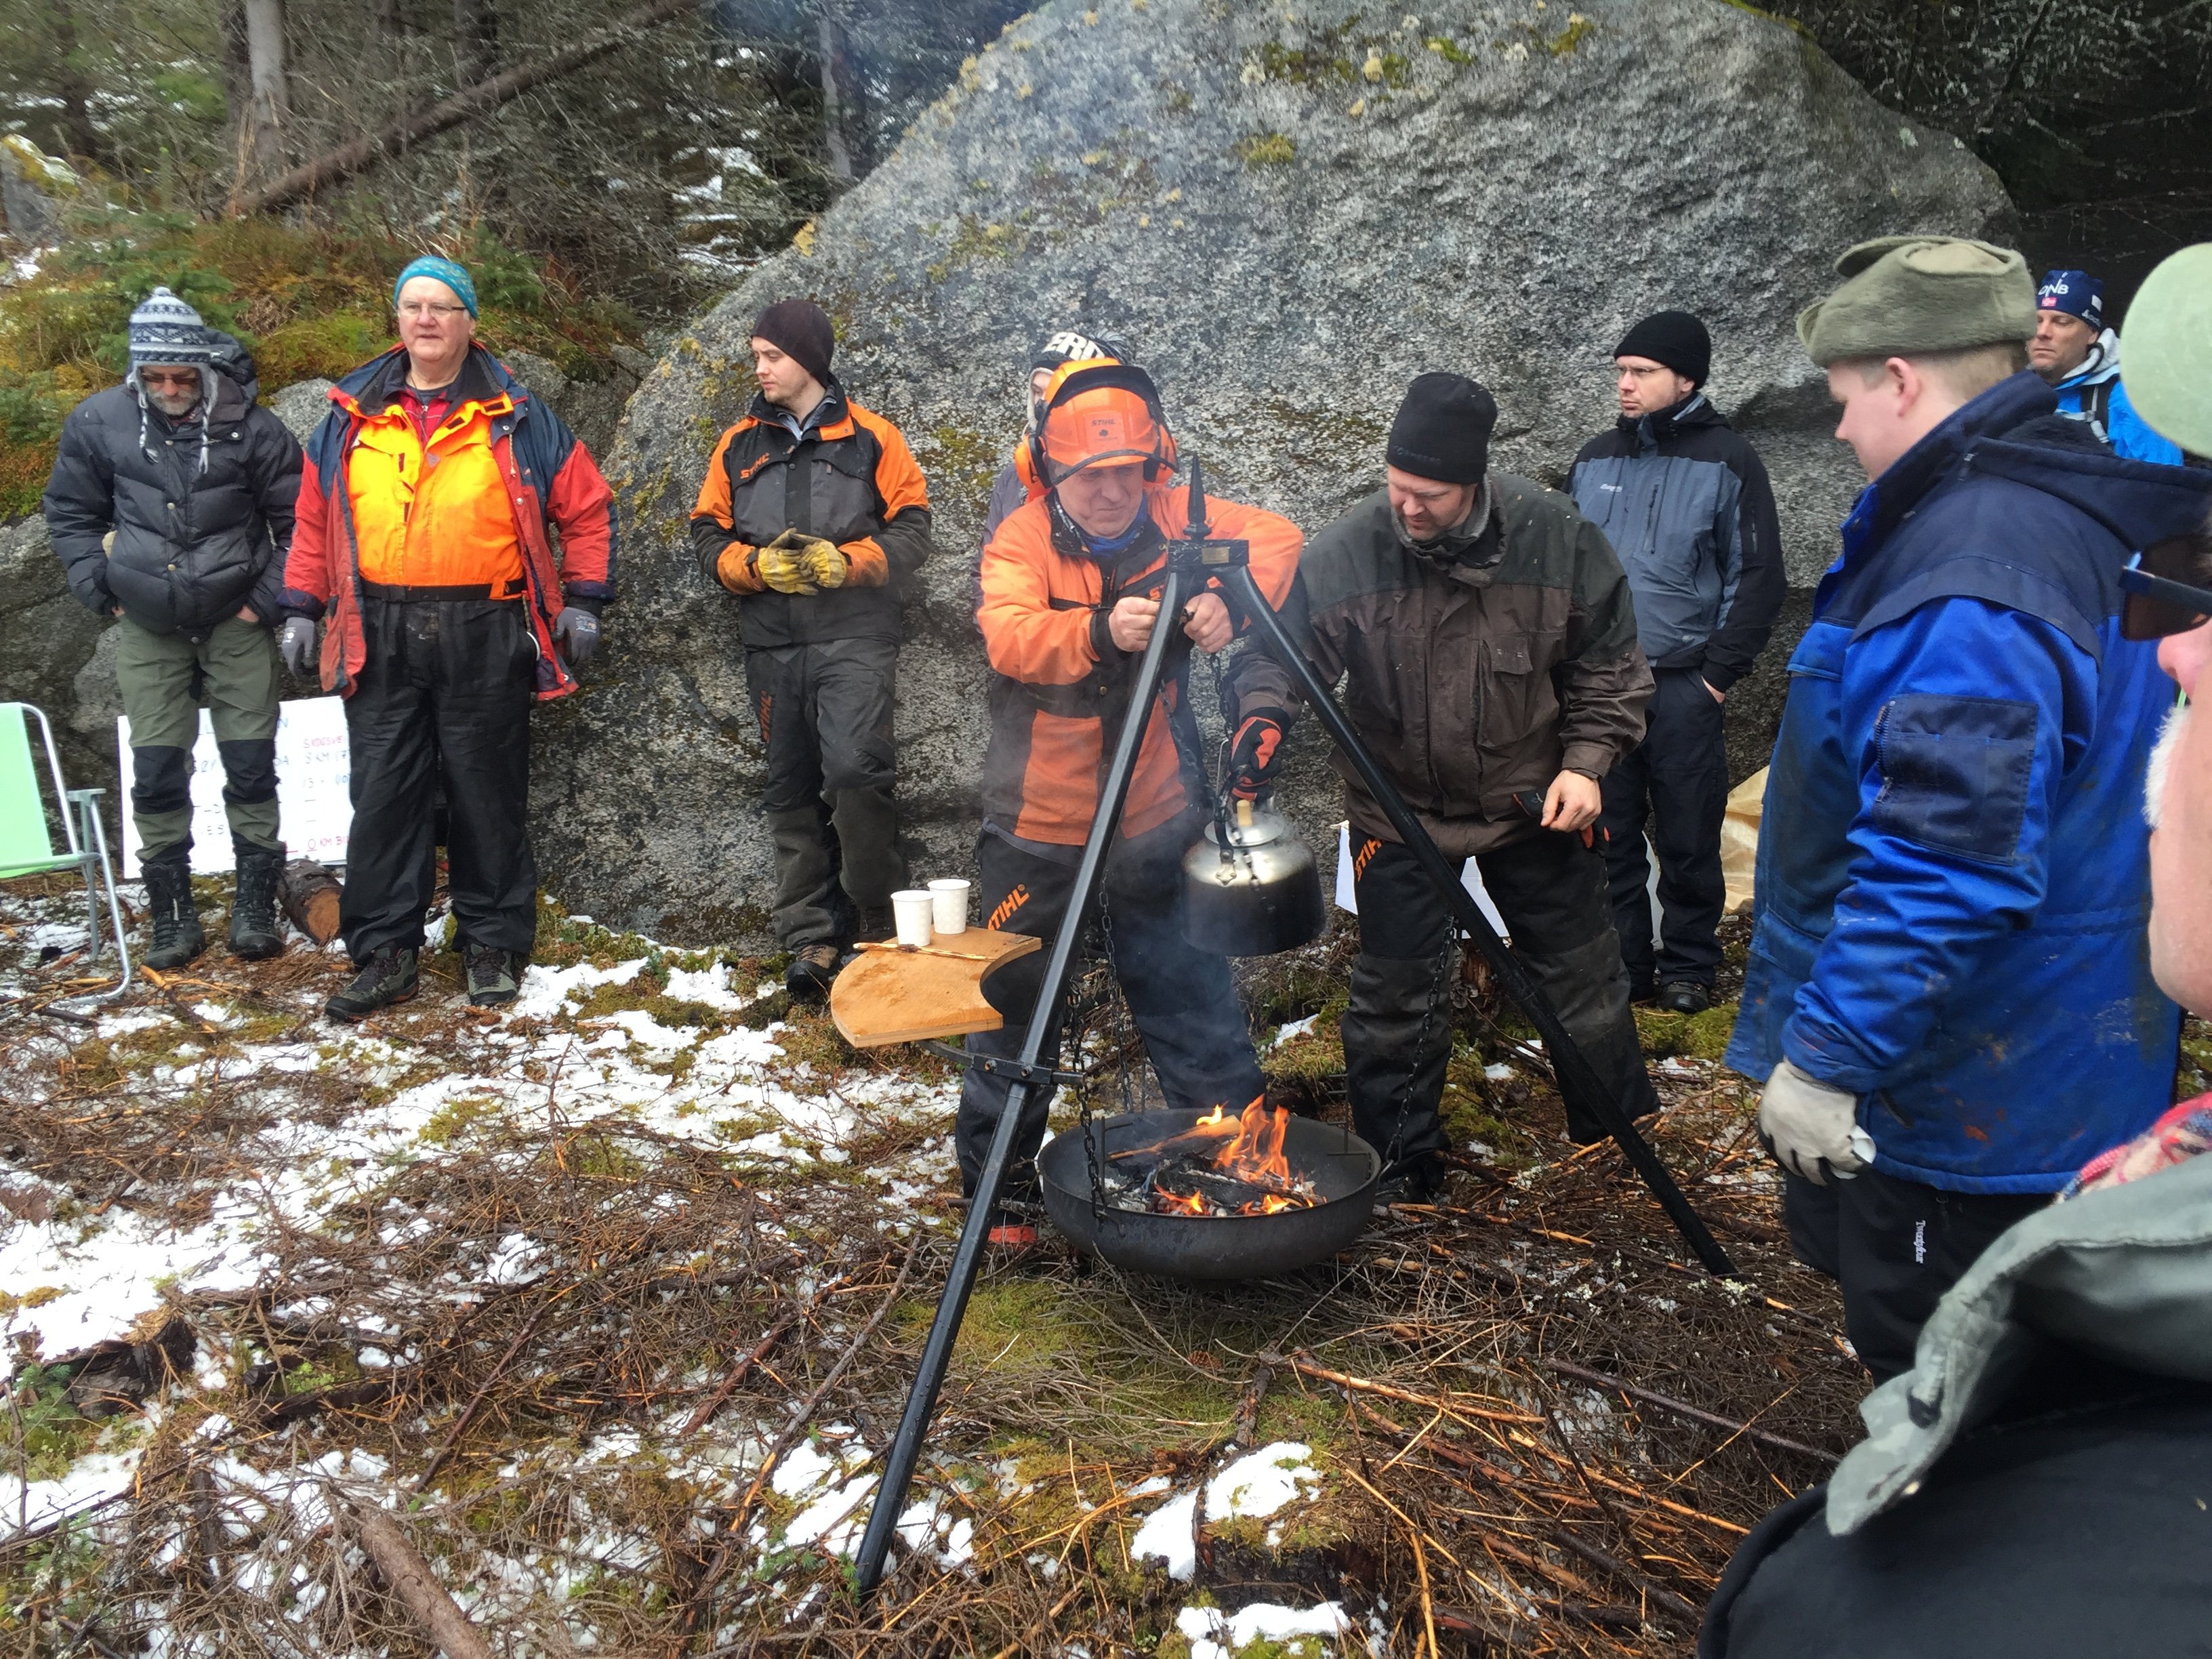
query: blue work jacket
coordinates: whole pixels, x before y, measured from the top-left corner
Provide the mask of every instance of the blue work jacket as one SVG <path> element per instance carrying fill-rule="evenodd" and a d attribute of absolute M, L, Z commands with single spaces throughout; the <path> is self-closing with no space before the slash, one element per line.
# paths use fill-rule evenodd
<path fill-rule="evenodd" d="M 1750 965 L 1726 1064 L 1761 1081 L 1785 1057 L 1817 1079 L 1860 1095 L 1859 1121 L 1876 1145 L 1875 1169 L 1939 1188 L 1986 1194 L 2055 1191 L 2088 1158 L 2142 1130 L 2169 1103 L 2179 1012 L 2153 981 L 2147 953 L 2148 853 L 2140 801 L 2146 757 L 2175 694 L 2148 645 L 2119 638 L 2117 574 L 2131 550 L 2204 521 L 2212 477 L 2112 456 L 2080 425 L 2056 416 L 2053 392 L 2024 371 L 1955 412 L 1863 492 L 1843 528 L 1843 553 L 1816 590 L 1814 621 L 1790 661 L 1788 696 L 1764 802 Z"/>

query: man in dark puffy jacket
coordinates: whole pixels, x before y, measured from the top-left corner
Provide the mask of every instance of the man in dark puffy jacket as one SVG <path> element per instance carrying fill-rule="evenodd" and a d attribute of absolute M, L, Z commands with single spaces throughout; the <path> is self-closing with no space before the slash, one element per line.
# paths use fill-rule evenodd
<path fill-rule="evenodd" d="M 271 635 L 301 471 L 301 449 L 276 415 L 259 407 L 252 361 L 233 337 L 207 328 L 193 308 L 159 287 L 130 319 L 130 372 L 124 384 L 88 397 L 68 416 L 43 504 L 50 534 L 76 598 L 98 616 L 120 618 L 116 664 L 134 751 L 132 799 L 153 927 L 147 966 L 180 967 L 205 948 L 190 887 L 191 751 L 198 734 L 198 695 L 204 691 L 226 775 L 225 805 L 237 860 L 228 941 L 237 956 L 262 959 L 283 951 L 275 896 L 283 862 L 275 765 L 279 660 Z"/>
<path fill-rule="evenodd" d="M 1716 932 L 1726 900 L 1719 846 L 1729 783 L 1721 705 L 1763 647 L 1784 592 L 1778 520 L 1764 463 L 1705 396 L 1711 347 L 1703 322 L 1686 312 L 1667 311 L 1640 321 L 1617 346 L 1619 420 L 1579 452 L 1568 486 L 1583 514 L 1603 531 L 1625 569 L 1634 599 L 1639 641 L 1657 681 L 1643 742 L 1606 775 L 1601 825 L 1616 929 L 1635 998 L 1692 1014 L 1709 1007 L 1721 954 Z M 1645 839 L 1647 820 L 1658 857 L 1662 939 L 1654 955 Z"/>
<path fill-rule="evenodd" d="M 786 987 L 799 999 L 823 999 L 838 971 L 844 945 L 890 933 L 891 893 L 906 881 L 895 807 L 894 685 L 901 629 L 901 585 L 929 555 L 931 516 L 925 479 L 896 426 L 849 398 L 830 368 L 836 342 L 830 317 L 811 301 L 793 298 L 769 306 L 756 320 L 750 343 L 761 392 L 714 448 L 690 524 L 702 573 L 738 599 L 748 690 L 767 755 L 766 810 L 778 872 L 772 919 L 779 940 L 792 955 Z"/>
<path fill-rule="evenodd" d="M 1282 608 L 1325 683 L 1348 678 L 1348 719 L 1446 858 L 1474 860 L 1519 952 L 1612 1097 L 1634 1117 L 1655 1109 L 1607 904 L 1603 865 L 1587 838 L 1601 810 L 1601 780 L 1640 740 L 1653 679 L 1639 647 L 1627 584 L 1605 539 L 1563 495 L 1487 465 L 1497 405 L 1486 388 L 1460 375 L 1430 373 L 1414 380 L 1389 430 L 1385 484 L 1318 533 L 1302 555 L 1298 581 Z M 1341 1028 L 1354 1127 L 1385 1156 L 1390 1195 L 1419 1199 L 1439 1185 L 1447 1137 L 1438 1113 L 1452 1040 L 1449 980 L 1456 936 L 1449 909 L 1342 757 L 1361 940 Z M 1247 652 L 1231 670 L 1224 702 L 1234 701 L 1237 753 L 1261 756 L 1250 782 L 1264 785 L 1297 694 L 1273 657 Z M 1596 1103 L 1568 1091 L 1565 1103 L 1569 1134 L 1586 1145 L 1606 1136 Z"/>

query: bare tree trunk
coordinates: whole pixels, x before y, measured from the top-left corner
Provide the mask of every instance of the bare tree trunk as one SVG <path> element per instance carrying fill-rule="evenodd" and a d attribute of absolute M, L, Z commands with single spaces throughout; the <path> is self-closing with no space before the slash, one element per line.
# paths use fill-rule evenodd
<path fill-rule="evenodd" d="M 821 84 L 823 95 L 824 140 L 831 170 L 839 179 L 850 182 L 855 176 L 844 130 L 844 110 L 838 76 L 842 57 L 842 33 L 832 14 L 833 0 L 817 0 L 817 21 Z"/>
<path fill-rule="evenodd" d="M 58 127 L 70 154 L 82 158 L 103 157 L 106 149 L 92 119 L 89 106 L 93 89 L 89 78 L 78 64 L 73 15 L 67 0 L 55 0 L 52 12 L 55 64 L 59 69 L 53 91 L 63 105 Z"/>
<path fill-rule="evenodd" d="M 285 159 L 283 129 L 289 118 L 284 0 L 242 0 L 243 23 L 250 77 L 248 128 L 240 180 L 258 180 L 280 168 Z"/>
<path fill-rule="evenodd" d="M 233 201 L 231 212 L 240 216 L 287 207 L 367 168 L 380 159 L 496 109 L 540 83 L 563 76 L 627 45 L 641 31 L 668 21 L 699 5 L 699 0 L 647 0 L 603 30 L 560 51 L 516 66 L 302 164 L 259 190 Z"/>
<path fill-rule="evenodd" d="M 496 72 L 499 57 L 497 18 L 493 0 L 453 0 L 458 85 L 466 87 L 479 82 Z"/>

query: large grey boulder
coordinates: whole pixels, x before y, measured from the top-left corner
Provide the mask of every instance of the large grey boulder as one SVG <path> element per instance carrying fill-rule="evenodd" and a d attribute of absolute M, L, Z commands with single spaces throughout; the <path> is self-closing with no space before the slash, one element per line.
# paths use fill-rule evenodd
<path fill-rule="evenodd" d="M 941 550 L 914 593 L 902 666 L 902 794 L 920 871 L 954 872 L 969 863 L 985 731 L 983 661 L 969 617 L 968 578 L 990 480 L 1018 432 L 1024 354 L 1044 332 L 1077 324 L 1122 339 L 1159 380 L 1172 421 L 1216 486 L 1318 527 L 1376 482 L 1389 416 L 1413 374 L 1440 367 L 1477 374 L 1500 399 L 1499 463 L 1556 482 L 1582 441 L 1612 418 L 1610 348 L 1634 319 L 1666 305 L 1698 311 L 1716 336 L 1715 398 L 1765 449 L 1775 474 L 1793 580 L 1814 578 L 1859 480 L 1829 431 L 1826 389 L 1794 340 L 1794 313 L 1832 284 L 1832 257 L 1859 239 L 1912 228 L 2003 236 L 2011 211 L 1995 177 L 1953 138 L 1879 106 L 1804 38 L 1763 14 L 1720 0 L 1581 0 L 1582 8 L 1428 3 L 1410 16 L 1325 0 L 1289 9 L 1208 0 L 1062 0 L 1015 23 L 916 125 L 896 155 L 682 336 L 634 398 L 609 467 L 625 503 L 624 600 L 609 615 L 610 655 L 587 695 L 547 712 L 537 754 L 537 817 L 549 884 L 579 908 L 686 939 L 757 932 L 770 866 L 757 804 L 762 753 L 744 698 L 734 604 L 697 575 L 684 527 L 714 439 L 751 392 L 744 343 L 757 308 L 786 294 L 813 295 L 837 320 L 840 373 L 854 395 L 902 424 L 930 477 Z M 1307 722 L 1286 794 L 1316 831 L 1337 813 Z"/>
<path fill-rule="evenodd" d="M 48 715 L 70 787 L 106 788 L 111 825 L 116 804 L 117 752 L 113 716 L 120 712 L 118 694 L 104 721 L 81 708 L 80 686 L 109 626 L 84 608 L 69 589 L 61 563 L 52 550 L 43 518 L 33 517 L 0 527 L 0 700 L 34 703 Z M 112 646 L 107 654 L 106 683 L 113 686 Z"/>

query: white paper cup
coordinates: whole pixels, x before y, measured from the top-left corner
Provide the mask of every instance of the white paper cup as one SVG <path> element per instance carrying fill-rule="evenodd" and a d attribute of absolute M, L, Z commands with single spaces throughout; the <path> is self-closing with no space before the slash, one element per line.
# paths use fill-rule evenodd
<path fill-rule="evenodd" d="M 927 946 L 932 939 L 933 895 L 927 890 L 901 890 L 891 895 L 895 915 L 896 942 L 902 946 Z"/>
<path fill-rule="evenodd" d="M 970 882 L 963 878 L 942 878 L 931 881 L 927 885 L 933 899 L 934 929 L 939 934 L 956 934 L 966 931 Z"/>

